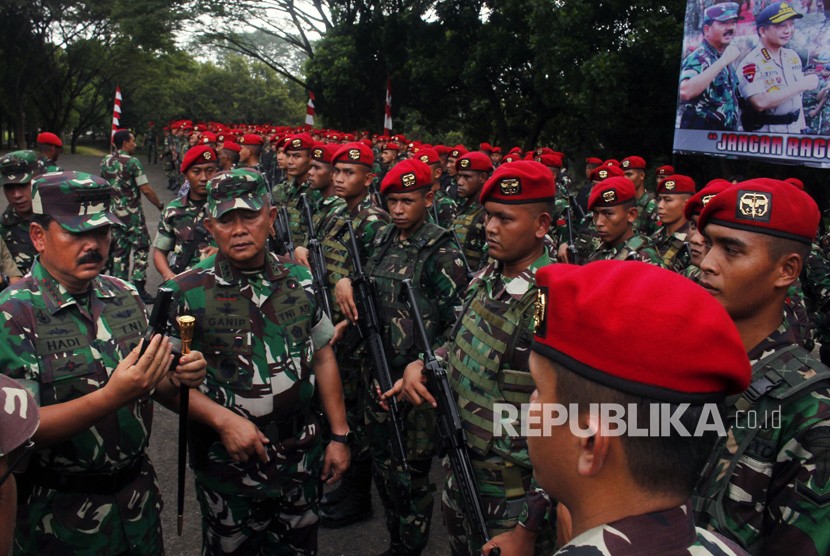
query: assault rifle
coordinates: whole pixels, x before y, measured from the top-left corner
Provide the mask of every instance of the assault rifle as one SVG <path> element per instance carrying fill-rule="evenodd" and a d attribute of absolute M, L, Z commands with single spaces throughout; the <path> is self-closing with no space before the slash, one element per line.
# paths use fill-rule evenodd
<path fill-rule="evenodd" d="M 489 534 L 471 462 L 467 451 L 465 434 L 456 404 L 455 397 L 447 377 L 447 373 L 437 360 L 430 346 L 430 340 L 427 335 L 422 316 L 418 307 L 414 287 L 410 279 L 404 279 L 403 282 L 415 331 L 422 345 L 424 363 L 428 389 L 437 402 L 436 418 L 438 431 L 444 443 L 458 490 L 461 494 L 465 514 L 475 532 L 485 544 L 491 540 Z M 490 553 L 497 556 L 501 552 L 495 547 Z"/>
<path fill-rule="evenodd" d="M 311 207 L 305 192 L 300 195 L 300 203 L 305 221 L 309 239 L 307 247 L 309 254 L 309 261 L 311 268 L 313 287 L 326 314 L 330 319 L 332 316 L 332 308 L 327 291 L 328 279 L 325 261 L 322 250 L 322 246 L 316 236 L 316 231 L 314 227 Z"/>
<path fill-rule="evenodd" d="M 567 248 L 568 262 L 572 264 L 579 264 L 578 253 L 574 241 L 573 214 L 573 210 L 569 203 L 569 205 L 566 209 L 566 214 L 568 233 L 569 240 Z"/>
<path fill-rule="evenodd" d="M 382 331 L 382 324 L 377 299 L 377 293 L 374 284 L 364 272 L 361 264 L 359 250 L 351 221 L 347 221 L 346 225 L 336 237 L 347 250 L 353 262 L 355 271 L 352 281 L 355 302 L 359 315 L 357 326 L 365 342 L 372 361 L 373 374 L 383 392 L 390 390 L 393 386 L 389 364 L 385 349 Z M 403 421 L 401 412 L 396 399 L 389 399 L 390 424 L 393 430 L 392 452 L 403 468 L 408 472 L 408 465 L 406 461 L 406 451 L 403 433 Z M 349 234 L 349 241 L 345 241 L 342 236 L 346 230 Z"/>
<path fill-rule="evenodd" d="M 198 223 L 194 230 L 193 236 L 189 241 L 185 242 L 181 251 L 176 258 L 175 262 L 170 268 L 173 273 L 178 274 L 184 271 L 198 248 L 199 244 L 206 240 L 210 236 L 210 232 L 205 229 L 202 223 Z"/>
<path fill-rule="evenodd" d="M 278 209 L 277 218 L 275 224 L 277 237 L 286 250 L 286 256 L 292 259 L 294 258 L 294 252 L 295 248 L 290 228 L 290 219 L 286 207 L 283 206 Z"/>

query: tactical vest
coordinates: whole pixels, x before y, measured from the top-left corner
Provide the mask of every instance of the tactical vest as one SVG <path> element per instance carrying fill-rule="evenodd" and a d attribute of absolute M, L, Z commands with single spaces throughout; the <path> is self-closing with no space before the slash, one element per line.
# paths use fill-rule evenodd
<path fill-rule="evenodd" d="M 459 249 L 466 249 L 467 236 L 472 225 L 482 212 L 484 210 L 483 206 L 479 206 L 474 210 L 465 210 L 465 212 L 458 214 L 451 224 L 450 228 L 455 229 L 459 239 L 460 244 Z"/>
<path fill-rule="evenodd" d="M 204 284 L 205 311 L 202 326 L 204 344 L 203 349 L 208 365 L 208 382 L 236 392 L 250 392 L 253 387 L 253 380 L 256 369 L 253 362 L 252 311 L 261 312 L 260 318 L 279 323 L 284 332 L 285 361 L 269 362 L 269 367 L 276 365 L 287 365 L 291 370 L 284 373 L 294 379 L 294 384 L 288 390 L 301 391 L 313 386 L 310 362 L 313 354 L 309 344 L 313 313 L 311 303 L 302 290 L 302 285 L 283 268 L 283 273 L 276 279 L 280 284 L 260 308 L 256 308 L 252 301 L 242 295 L 239 283 L 219 284 L 214 273 L 206 274 Z M 301 407 L 289 407 L 274 403 L 274 419 L 294 415 Z M 272 395 L 293 397 L 287 390 Z M 276 352 L 283 351 L 283 346 L 269 346 Z M 229 267 L 222 270 L 224 276 L 230 275 Z M 219 264 L 230 265 L 226 260 Z"/>
<path fill-rule="evenodd" d="M 796 401 L 821 386 L 826 386 L 830 378 L 830 373 L 822 363 L 795 343 L 774 352 L 753 364 L 753 373 L 759 368 L 765 372 L 752 381 L 749 387 L 739 398 L 735 405 L 737 410 L 746 411 L 755 408 L 764 400 L 769 401 L 772 410 Z M 730 489 L 732 477 L 739 462 L 744 456 L 753 461 L 753 467 L 764 464 L 775 465 L 779 449 L 771 449 L 768 442 L 753 442 L 764 427 L 764 419 L 759 416 L 754 423 L 748 419 L 743 429 L 747 431 L 732 455 L 728 454 L 727 436 L 719 439 L 704 468 L 693 498 L 693 505 L 698 526 L 712 525 L 720 531 L 728 522 L 723 501 Z M 751 500 L 748 493 L 741 491 L 737 494 L 749 505 L 754 503 L 756 507 L 763 506 L 767 494 L 766 487 L 758 500 Z M 772 368 L 775 360 L 788 352 L 794 357 L 782 368 Z M 818 371 L 811 377 L 807 378 L 797 370 L 805 366 Z M 726 469 L 711 477 L 713 469 L 727 457 Z M 783 446 L 783 439 L 778 436 L 772 442 L 777 447 Z M 758 545 L 750 545 L 747 549 L 751 554 L 758 553 Z M 760 519 L 751 526 L 760 525 Z M 781 429 L 774 429 L 779 436 Z"/>
<path fill-rule="evenodd" d="M 392 248 L 397 230 L 394 225 L 389 224 L 380 234 L 376 242 L 377 249 L 368 262 L 366 271 L 376 286 L 384 327 L 384 337 L 390 352 L 390 368 L 399 376 L 406 364 L 418 358 L 422 350 L 414 330 L 410 310 L 403 294 L 403 280 L 409 278 L 416 287 L 418 303 L 428 336 L 433 342 L 436 337 L 440 320 L 438 306 L 434 298 L 419 289 L 424 263 L 440 247 L 452 241 L 448 231 L 426 221 L 406 245 Z"/>
<path fill-rule="evenodd" d="M 329 287 L 334 288 L 338 279 L 351 275 L 353 267 L 346 247 L 339 241 L 335 238 L 342 232 L 344 234 L 341 238 L 347 240 L 345 229 L 347 221 L 351 218 L 348 213 L 348 210 L 344 210 L 343 214 L 332 219 L 332 225 L 325 233 L 321 243 L 328 273 L 329 281 Z"/>
<path fill-rule="evenodd" d="M 468 308 L 462 315 L 457 333 L 453 335 L 455 344 L 449 354 L 449 378 L 458 397 L 459 412 L 465 428 L 468 448 L 483 458 L 492 452 L 509 459 L 512 455 L 494 444 L 494 403 L 510 403 L 518 409 L 519 420 L 511 423 L 518 432 L 521 427 L 521 404 L 527 403 L 535 386 L 529 371 L 526 358 L 522 361 L 515 361 L 515 348 L 520 345 L 529 346 L 532 340 L 529 324 L 537 289 L 531 288 L 517 303 L 491 299 L 482 282 L 477 281 L 470 285 L 472 298 Z M 522 438 L 508 438 L 506 429 L 502 435 L 512 446 L 512 451 L 527 449 L 526 440 Z M 471 336 L 489 348 L 485 351 L 470 342 Z M 469 380 L 468 385 L 462 378 Z"/>

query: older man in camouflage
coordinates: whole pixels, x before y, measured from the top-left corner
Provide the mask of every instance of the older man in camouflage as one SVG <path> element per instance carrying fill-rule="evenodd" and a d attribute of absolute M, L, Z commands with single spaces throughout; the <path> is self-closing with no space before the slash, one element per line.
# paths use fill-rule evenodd
<path fill-rule="evenodd" d="M 0 237 L 4 240 L 14 259 L 16 265 L 21 273 L 27 273 L 32 266 L 36 253 L 29 234 L 29 226 L 32 216 L 31 181 L 41 173 L 35 152 L 27 150 L 7 153 L 0 158 L 0 180 L 8 205 L 0 218 Z"/>
<path fill-rule="evenodd" d="M 700 264 L 700 284 L 724 306 L 736 324 L 753 367 L 750 386 L 727 405 L 728 435 L 717 445 L 697 487 L 694 503 L 698 524 L 730 536 L 753 554 L 826 554 L 830 548 L 830 468 L 830 370 L 799 345 L 783 314 L 789 287 L 797 281 L 817 232 L 820 214 L 815 202 L 804 192 L 784 182 L 762 178 L 741 182 L 716 194 L 704 207 L 699 217 L 699 226 L 711 247 Z"/>
<path fill-rule="evenodd" d="M 0 295 L 0 370 L 24 384 L 41 407 L 41 425 L 34 437 L 36 451 L 20 481 L 22 502 L 18 510 L 15 554 L 161 554 L 163 547 L 159 514 L 162 506 L 154 469 L 145 452 L 151 431 L 153 407 L 149 400 L 149 394 L 175 408 L 179 381 L 195 387 L 204 379 L 205 359 L 196 351 L 181 358 L 174 374 L 167 372 L 173 361 L 170 341 L 155 334 L 143 356 L 137 348 L 147 324 L 143 305 L 133 287 L 117 278 L 100 275 L 108 254 L 111 226 L 121 224 L 110 210 L 111 189 L 102 179 L 86 174 L 69 172 L 48 174 L 34 181 L 31 235 L 39 256 L 24 281 Z"/>
<path fill-rule="evenodd" d="M 348 435 L 340 378 L 330 343 L 334 327 L 314 300 L 309 269 L 270 254 L 264 245 L 276 215 L 263 175 L 247 168 L 218 174 L 207 183 L 207 227 L 218 244 L 218 253 L 170 282 L 179 300 L 179 312 L 197 317 L 192 346 L 206 350 L 209 376 L 201 392 L 194 392 L 190 399 L 191 431 L 191 465 L 195 471 L 197 496 L 202 510 L 203 553 L 210 554 L 315 554 L 317 549 L 318 499 L 322 481 L 338 481 L 349 464 Z M 332 439 L 325 451 L 315 410 L 315 393 L 327 417 Z"/>

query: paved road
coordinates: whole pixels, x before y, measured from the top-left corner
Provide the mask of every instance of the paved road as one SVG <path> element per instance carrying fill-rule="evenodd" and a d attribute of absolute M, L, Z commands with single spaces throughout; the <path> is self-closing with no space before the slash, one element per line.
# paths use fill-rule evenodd
<path fill-rule="evenodd" d="M 165 506 L 162 517 L 167 554 L 173 555 L 196 555 L 200 553 L 200 512 L 196 501 L 192 475 L 188 468 L 184 529 L 181 537 L 176 536 L 176 470 L 178 435 L 177 416 L 157 404 L 149 452 L 158 474 Z M 373 505 L 376 512 L 371 520 L 336 530 L 320 529 L 319 552 L 322 556 L 335 555 L 367 555 L 381 553 L 388 547 L 388 535 L 384 526 L 382 507 L 373 487 Z M 431 538 L 425 554 L 441 556 L 450 554 L 446 537 L 446 531 L 441 522 L 440 492 L 435 494 L 436 500 Z M 58 162 L 66 170 L 76 170 L 98 174 L 100 157 L 64 154 Z M 173 194 L 166 189 L 166 181 L 160 165 L 149 165 L 142 159 L 150 182 L 162 201 L 166 203 L 173 199 Z M 143 198 L 143 206 L 151 238 L 155 236 L 158 222 L 159 211 Z M 162 280 L 153 266 L 151 257 L 147 283 L 147 291 L 154 292 Z M 440 467 L 437 461 L 433 464 L 433 480 L 440 486 Z M 0 200 L 0 210 L 6 209 L 5 197 Z"/>

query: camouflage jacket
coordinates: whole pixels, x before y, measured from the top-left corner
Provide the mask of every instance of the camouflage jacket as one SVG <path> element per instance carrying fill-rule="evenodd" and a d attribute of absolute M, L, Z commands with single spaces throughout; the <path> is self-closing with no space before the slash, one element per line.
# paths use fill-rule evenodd
<path fill-rule="evenodd" d="M 449 229 L 456 231 L 471 270 L 475 273 L 487 260 L 485 256 L 486 250 L 486 236 L 484 224 L 485 214 L 484 208 L 476 198 L 466 200 L 458 206 L 458 213 L 451 223 Z"/>
<path fill-rule="evenodd" d="M 444 191 L 440 190 L 434 192 L 433 206 L 428 213 L 428 221 L 448 229 L 457 214 L 457 205 L 455 201 L 447 195 Z"/>
<path fill-rule="evenodd" d="M 632 237 L 614 246 L 609 246 L 603 243 L 591 255 L 588 262 L 600 260 L 635 260 L 653 264 L 657 266 L 664 267 L 663 260 L 648 237 L 639 233 L 635 233 Z"/>
<path fill-rule="evenodd" d="M 796 344 L 795 335 L 783 325 L 748 353 L 752 366 L 752 382 L 749 389 L 736 400 L 728 400 L 727 413 L 729 428 L 726 438 L 721 439 L 704 471 L 694 499 L 697 522 L 737 540 L 752 554 L 826 554 L 830 548 L 830 439 L 830 370 Z M 812 376 L 823 372 L 823 377 L 808 383 Z"/>
<path fill-rule="evenodd" d="M 221 252 L 168 282 L 178 302 L 178 313 L 192 315 L 197 319 L 191 347 L 204 353 L 208 365 L 206 380 L 199 389 L 215 402 L 262 426 L 292 418 L 307 409 L 314 397 L 314 382 L 311 361 L 315 351 L 326 346 L 333 335 L 333 326 L 314 300 L 309 269 L 266 252 L 265 269 L 251 275 L 235 269 Z M 317 436 L 316 425 L 309 423 L 295 444 L 273 442 L 267 446 L 270 462 L 256 464 L 235 462 L 218 439 L 205 447 L 208 451 L 206 466 L 195 471 L 197 482 L 217 491 L 240 496 L 279 496 L 283 487 L 282 465 L 298 463 L 295 459 L 312 447 Z"/>
<path fill-rule="evenodd" d="M 823 254 L 821 249 L 817 244 L 813 244 L 810 254 L 805 262 L 800 279 L 808 313 L 815 327 L 815 339 L 825 345 L 830 344 L 830 262 Z"/>
<path fill-rule="evenodd" d="M 171 267 L 177 266 L 181 267 L 182 271 L 190 268 L 199 262 L 201 258 L 199 250 L 211 245 L 215 246 L 212 236 L 204 229 L 203 224 L 206 214 L 206 201 L 193 202 L 188 195 L 176 198 L 163 209 L 159 222 L 157 235 L 153 243 L 154 247 L 169 254 L 172 252 Z M 185 261 L 180 260 L 185 246 L 195 240 L 199 240 L 194 250 L 190 253 L 189 260 Z M 201 226 L 201 230 L 197 231 L 197 226 Z"/>
<path fill-rule="evenodd" d="M 667 233 L 667 229 L 662 227 L 655 232 L 651 237 L 654 246 L 660 255 L 666 268 L 675 272 L 680 272 L 690 265 L 691 257 L 689 250 L 687 248 L 687 241 L 689 233 L 689 224 L 687 223 L 670 236 Z"/>
<path fill-rule="evenodd" d="M 614 522 L 595 527 L 578 535 L 556 552 L 556 556 L 636 556 L 644 554 L 674 556 L 689 555 L 742 556 L 748 554 L 731 542 L 711 532 L 695 527 L 688 503 L 684 505 L 666 510 L 624 518 Z"/>
<path fill-rule="evenodd" d="M 701 271 L 699 267 L 691 263 L 679 273 L 697 283 L 699 283 L 701 275 Z"/>
<path fill-rule="evenodd" d="M 322 196 L 319 190 L 312 190 L 308 181 L 298 183 L 296 179 L 292 178 L 282 182 L 272 188 L 272 199 L 276 207 L 285 207 L 289 218 L 289 225 L 294 245 L 305 245 L 308 241 L 308 234 L 306 224 L 299 205 L 300 195 L 305 192 L 312 208 L 321 202 Z"/>
<path fill-rule="evenodd" d="M 647 191 L 637 200 L 636 205 L 638 209 L 638 217 L 634 224 L 635 231 L 648 236 L 654 234 L 658 228 L 657 219 L 657 205 L 654 194 Z"/>
<path fill-rule="evenodd" d="M 337 217 L 346 207 L 345 201 L 340 197 L 333 195 L 325 198 L 321 195 L 317 195 L 309 200 L 312 212 L 312 221 L 318 241 L 321 240 L 320 233 L 330 225 L 332 219 Z M 310 236 L 306 239 L 310 240 Z"/>
<path fill-rule="evenodd" d="M 101 161 L 101 175 L 114 189 L 116 193 L 113 197 L 113 211 L 120 217 L 131 212 L 139 212 L 141 208 L 141 198 L 140 187 L 148 183 L 147 177 L 140 162 L 136 157 L 132 157 L 122 150 L 115 154 L 108 155 Z"/>
<path fill-rule="evenodd" d="M 733 66 L 729 65 L 718 73 L 716 77 L 702 93 L 683 106 L 683 111 L 692 111 L 698 122 L 705 125 L 707 129 L 720 130 L 738 130 L 738 80 Z M 680 78 L 681 82 L 699 75 L 709 68 L 720 58 L 720 53 L 704 39 L 698 48 L 686 57 L 682 64 Z"/>
<path fill-rule="evenodd" d="M 38 170 L 37 174 L 41 174 L 51 172 L 61 172 L 64 170 L 54 162 L 47 158 L 42 156 L 38 158 Z"/>
<path fill-rule="evenodd" d="M 19 216 L 12 207 L 7 207 L 0 218 L 0 236 L 4 241 L 8 249 L 12 254 L 14 261 L 20 272 L 24 274 L 29 271 L 33 263 L 37 253 L 31 241 L 29 233 L 29 226 L 30 222 Z"/>

